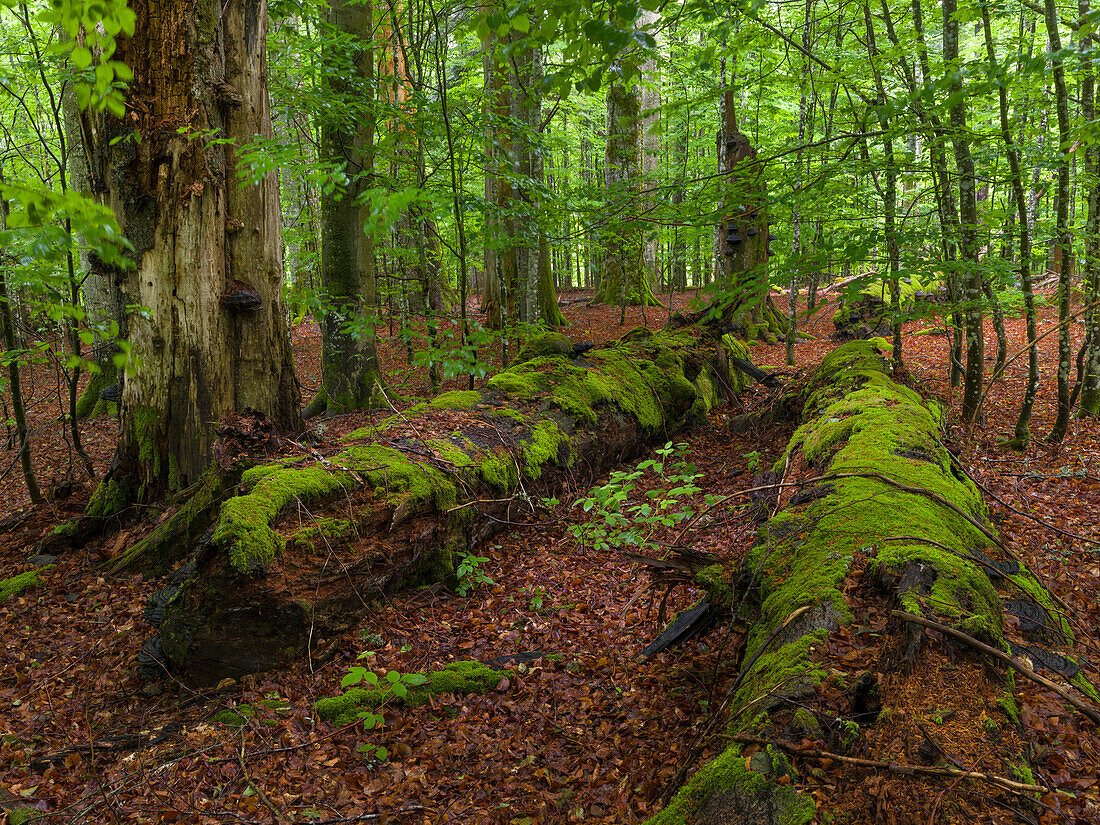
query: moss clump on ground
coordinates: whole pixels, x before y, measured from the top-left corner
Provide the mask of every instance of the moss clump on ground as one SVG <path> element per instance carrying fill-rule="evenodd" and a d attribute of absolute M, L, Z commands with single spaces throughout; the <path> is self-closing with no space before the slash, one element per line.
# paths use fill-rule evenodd
<path fill-rule="evenodd" d="M 249 704 L 241 704 L 234 709 L 224 708 L 216 712 L 213 717 L 213 721 L 217 723 L 236 728 L 244 727 L 255 714 L 255 710 Z"/>
<path fill-rule="evenodd" d="M 790 774 L 790 767 L 785 758 L 772 752 L 760 751 L 767 759 L 754 760 L 753 764 L 770 762 L 770 772 L 764 773 L 746 767 L 746 759 L 738 746 L 732 746 L 700 770 L 684 785 L 665 809 L 659 814 L 647 821 L 646 825 L 684 825 L 713 810 L 713 821 L 726 821 L 732 811 L 748 822 L 774 821 L 783 825 L 804 825 L 813 820 L 816 810 L 815 802 L 808 796 L 800 795 L 791 784 L 780 785 L 771 777 Z"/>
<path fill-rule="evenodd" d="M 40 568 L 22 573 L 10 578 L 0 581 L 0 603 L 7 601 L 11 597 L 17 595 L 28 589 L 41 586 L 43 584 L 41 576 L 54 569 L 57 565 L 47 565 Z"/>
<path fill-rule="evenodd" d="M 408 685 L 406 695 L 400 698 L 387 687 L 365 688 L 353 687 L 340 696 L 318 700 L 315 705 L 318 717 L 339 726 L 355 722 L 360 712 L 368 712 L 385 704 L 396 703 L 411 707 L 417 707 L 427 701 L 430 696 L 449 693 L 460 694 L 485 693 L 497 687 L 508 672 L 496 670 L 482 663 L 474 661 L 461 661 L 448 664 L 443 669 L 423 674 L 427 681 L 420 685 Z"/>

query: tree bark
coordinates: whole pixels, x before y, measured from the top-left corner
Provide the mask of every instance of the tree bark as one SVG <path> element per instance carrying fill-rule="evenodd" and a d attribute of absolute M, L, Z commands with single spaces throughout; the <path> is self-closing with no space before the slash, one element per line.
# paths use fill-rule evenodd
<path fill-rule="evenodd" d="M 83 113 L 83 133 L 88 144 L 89 172 L 98 199 L 112 208 L 134 249 L 135 267 L 126 273 L 120 286 L 127 304 L 146 308 L 129 319 L 133 359 L 122 393 L 121 438 L 114 467 L 89 504 L 89 515 L 109 516 L 134 498 L 151 499 L 166 490 L 182 489 L 197 480 L 212 457 L 212 424 L 230 411 L 250 407 L 266 414 L 280 431 L 301 426 L 299 395 L 280 295 L 282 275 L 278 189 L 274 171 L 251 183 L 237 179 L 240 148 L 254 135 L 271 137 L 266 81 L 266 4 L 264 0 L 190 5 L 154 0 L 136 0 L 137 29 L 133 38 L 120 41 L 116 57 L 134 70 L 125 122 L 91 110 Z"/>
<path fill-rule="evenodd" d="M 619 59 L 618 76 L 608 87 L 606 101 L 606 144 L 604 173 L 606 206 L 606 222 L 601 236 L 602 280 L 593 301 L 610 305 L 660 306 L 651 286 L 653 279 L 647 264 L 645 226 L 637 212 L 643 207 L 645 137 L 641 90 L 636 53 L 629 53 Z"/>
<path fill-rule="evenodd" d="M 342 168 L 348 180 L 346 191 L 324 191 L 321 196 L 321 280 L 326 310 L 321 320 L 322 342 L 322 389 L 306 414 L 373 407 L 381 401 L 383 382 L 378 360 L 373 319 L 377 297 L 373 239 L 364 230 L 370 207 L 361 199 L 371 185 L 374 171 L 374 114 L 373 110 L 374 50 L 370 47 L 372 15 L 371 3 L 338 1 L 329 6 L 328 17 L 333 42 L 324 57 L 329 92 L 338 103 L 327 111 L 321 125 L 321 154 Z"/>
<path fill-rule="evenodd" d="M 1094 142 L 1085 146 L 1084 161 L 1088 203 L 1084 245 L 1085 260 L 1083 278 L 1086 305 L 1084 319 L 1087 344 L 1083 358 L 1083 371 L 1079 410 L 1079 416 L 1100 417 L 1100 309 L 1096 306 L 1100 298 L 1100 177 L 1100 150 Z M 1090 122 L 1096 118 L 1096 72 L 1090 62 L 1084 68 L 1085 76 L 1082 82 L 1081 116 L 1083 121 Z M 1082 37 L 1081 48 L 1085 50 L 1095 47 L 1096 37 L 1090 33 Z M 1082 18 L 1090 12 L 1089 0 L 1079 0 L 1079 13 Z"/>
<path fill-rule="evenodd" d="M 1069 219 L 1070 179 L 1069 168 L 1071 147 L 1068 97 L 1063 66 L 1057 10 L 1053 0 L 1044 0 L 1045 19 L 1051 56 L 1059 139 L 1059 160 L 1057 170 L 1056 242 L 1060 257 L 1059 276 L 1056 297 L 1058 305 L 1059 324 L 1058 347 L 1059 358 L 1057 384 L 1058 390 L 1058 402 L 1056 419 L 1048 440 L 1057 444 L 1064 438 L 1069 422 L 1071 389 L 1070 376 L 1072 357 L 1069 328 L 1072 278 L 1072 245 L 1068 224 Z"/>
<path fill-rule="evenodd" d="M 744 347 L 720 331 L 721 323 L 705 328 L 692 325 L 656 333 L 638 329 L 614 345 L 577 356 L 566 336 L 549 332 L 526 346 L 511 369 L 490 379 L 484 390 L 446 393 L 378 429 L 364 429 L 345 438 L 337 455 L 305 454 L 298 462 L 258 465 L 244 472 L 240 493 L 222 504 L 213 536 L 179 549 L 193 552 L 197 571 L 170 605 L 162 630 L 163 648 L 175 673 L 201 684 L 274 667 L 301 655 L 311 643 L 358 619 L 377 595 L 402 585 L 453 580 L 459 556 L 506 523 L 520 519 L 530 497 L 553 495 L 563 482 L 585 483 L 654 442 L 663 442 L 683 426 L 703 419 L 719 398 L 744 386 L 744 378 L 729 359 L 748 358 Z"/>
<path fill-rule="evenodd" d="M 966 424 L 974 423 L 978 415 L 984 383 L 984 340 L 982 294 L 982 279 L 978 260 L 976 178 L 967 132 L 967 106 L 958 65 L 959 57 L 959 29 L 956 0 L 945 0 L 942 5 L 944 26 L 943 47 L 945 70 L 949 73 L 948 88 L 955 102 L 950 108 L 950 123 L 959 181 L 959 201 L 961 270 L 956 276 L 964 303 L 966 362 L 961 417 Z"/>

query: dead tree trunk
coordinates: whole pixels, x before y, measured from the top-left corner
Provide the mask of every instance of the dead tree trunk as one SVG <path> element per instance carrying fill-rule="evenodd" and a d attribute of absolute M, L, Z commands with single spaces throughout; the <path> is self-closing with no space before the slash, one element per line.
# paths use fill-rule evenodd
<path fill-rule="evenodd" d="M 245 469 L 237 491 L 222 504 L 212 533 L 191 544 L 195 571 L 168 603 L 161 631 L 164 654 L 173 673 L 203 684 L 284 665 L 333 632 L 357 620 L 381 592 L 414 583 L 453 579 L 459 555 L 522 513 L 541 495 L 554 494 L 568 480 L 585 483 L 654 442 L 664 442 L 685 425 L 704 419 L 718 399 L 737 390 L 745 379 L 730 360 L 748 357 L 745 348 L 729 336 L 689 325 L 656 333 L 639 329 L 610 346 L 589 351 L 557 333 L 544 334 L 519 354 L 515 366 L 489 380 L 484 390 L 448 393 L 372 427 L 352 433 L 325 455 L 312 451 Z M 162 533 L 155 546 L 135 547 L 125 561 L 135 565 L 145 551 L 156 560 L 170 543 Z"/>
<path fill-rule="evenodd" d="M 781 486 L 775 486 L 774 513 L 744 566 L 760 599 L 759 615 L 750 627 L 740 674 L 728 700 L 726 730 L 735 744 L 694 776 L 650 825 L 689 821 L 704 825 L 737 821 L 751 810 L 754 822 L 809 823 L 816 815 L 812 798 L 797 791 L 798 757 L 855 761 L 884 770 L 909 765 L 913 782 L 925 782 L 930 800 L 954 790 L 963 771 L 929 767 L 944 758 L 912 709 L 913 674 L 919 674 L 923 705 L 961 729 L 980 732 L 975 743 L 944 742 L 958 765 L 1007 780 L 956 793 L 950 804 L 968 821 L 983 821 L 993 798 L 1018 804 L 1008 793 L 1029 782 L 1026 753 L 1016 732 L 1020 723 L 1002 661 L 940 636 L 930 639 L 917 619 L 955 628 L 999 650 L 1009 650 L 1002 611 L 1002 593 L 1037 617 L 1035 633 L 1042 644 L 1066 646 L 1072 636 L 1046 589 L 1010 555 L 993 532 L 980 493 L 938 441 L 941 412 L 889 378 L 886 340 L 847 344 L 828 356 L 801 397 L 803 423 L 787 447 Z M 1031 645 L 1027 652 L 1035 662 L 1063 660 Z M 708 568 L 697 577 L 701 583 L 731 581 Z M 710 598 L 730 600 L 729 585 L 712 584 Z M 1063 674 L 1087 694 L 1091 689 L 1078 672 Z"/>

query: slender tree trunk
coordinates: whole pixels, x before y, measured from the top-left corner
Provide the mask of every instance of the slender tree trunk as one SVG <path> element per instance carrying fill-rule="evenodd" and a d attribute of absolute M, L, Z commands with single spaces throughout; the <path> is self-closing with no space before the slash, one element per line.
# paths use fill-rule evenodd
<path fill-rule="evenodd" d="M 372 407 L 381 401 L 383 383 L 376 350 L 374 312 L 376 285 L 373 240 L 364 230 L 370 208 L 362 202 L 374 174 L 373 50 L 370 46 L 372 13 L 371 4 L 338 0 L 329 6 L 328 21 L 332 29 L 331 44 L 324 59 L 330 93 L 342 103 L 328 110 L 321 124 L 321 152 L 328 160 L 342 165 L 350 182 L 345 193 L 328 190 L 321 195 L 321 283 L 327 310 L 322 319 L 322 389 L 306 414 Z"/>
<path fill-rule="evenodd" d="M 883 139 L 885 170 L 885 188 L 882 193 L 884 213 L 884 230 L 886 238 L 887 274 L 890 293 L 890 310 L 892 318 L 892 362 L 895 372 L 900 372 L 903 366 L 901 328 L 901 308 L 899 281 L 899 254 L 896 223 L 897 199 L 897 170 L 889 119 L 885 113 L 886 93 L 880 70 L 875 64 L 878 54 L 873 23 L 869 5 L 864 7 L 864 13 L 871 69 L 874 74 L 878 94 L 879 124 L 884 133 Z"/>
<path fill-rule="evenodd" d="M 1083 283 L 1086 304 L 1084 318 L 1087 345 L 1083 357 L 1079 416 L 1100 416 L 1100 309 L 1096 306 L 1100 298 L 1100 146 L 1089 142 L 1085 148 L 1085 178 L 1087 190 L 1087 220 L 1085 230 L 1085 265 Z M 1096 117 L 1096 74 L 1091 64 L 1086 64 L 1081 96 L 1081 114 L 1083 122 L 1093 122 Z M 1085 54 L 1097 44 L 1095 36 L 1088 34 L 1082 37 L 1081 48 Z M 1088 0 L 1079 0 L 1079 15 L 1083 20 L 1091 9 Z"/>
<path fill-rule="evenodd" d="M 941 121 L 932 110 L 936 104 L 931 89 L 926 88 L 922 108 L 932 128 L 932 136 L 928 143 L 941 230 L 945 265 L 956 259 L 956 239 L 959 235 L 959 219 L 947 169 L 944 131 Z M 959 306 L 957 278 L 952 275 L 946 281 L 953 304 L 951 316 L 954 329 L 950 353 L 950 386 L 959 386 L 963 374 L 962 361 L 963 313 Z M 912 0 L 914 32 L 918 46 L 917 51 L 922 78 L 927 82 L 932 78 L 923 23 L 923 11 L 919 0 Z M 915 94 L 918 90 L 914 77 L 912 89 Z M 884 14 L 888 16 L 888 6 L 883 3 Z M 891 36 L 893 43 L 898 46 L 897 36 Z"/>
<path fill-rule="evenodd" d="M 788 324 L 785 339 L 785 360 L 787 365 L 794 366 L 796 362 L 794 348 L 797 332 L 798 279 L 803 262 L 802 233 L 801 193 L 804 156 L 803 147 L 806 141 L 807 123 L 812 117 L 815 100 L 809 98 L 808 86 L 812 0 L 805 0 L 802 45 L 804 52 L 801 72 L 798 129 L 799 148 L 796 155 L 795 200 L 792 210 L 792 252 L 796 264 L 791 270 L 788 300 Z"/>
<path fill-rule="evenodd" d="M 21 372 L 16 338 L 5 271 L 6 264 L 0 252 L 0 330 L 8 355 L 6 372 L 12 401 L 12 410 L 18 442 L 19 458 L 26 488 L 32 505 L 44 500 L 37 482 L 31 461 L 29 433 L 26 420 L 25 407 L 22 395 Z M 0 230 L 6 231 L 9 211 L 8 201 L 0 196 Z M 0 184 L 4 183 L 3 166 L 0 158 Z"/>
<path fill-rule="evenodd" d="M 959 276 L 964 304 L 964 315 L 966 323 L 966 363 L 962 407 L 962 420 L 968 424 L 975 423 L 979 410 L 983 387 L 984 369 L 984 341 L 982 291 L 982 279 L 978 262 L 976 180 L 974 165 L 966 132 L 967 107 L 957 66 L 959 58 L 959 29 L 956 0 L 945 0 L 942 4 L 944 25 L 943 46 L 945 69 L 949 74 L 948 88 L 954 102 L 950 110 L 950 122 L 959 180 L 961 272 Z"/>
<path fill-rule="evenodd" d="M 1072 268 L 1071 264 L 1072 248 L 1068 225 L 1070 193 L 1069 154 L 1071 145 L 1068 98 L 1064 74 L 1057 10 L 1053 0 L 1045 0 L 1044 5 L 1046 25 L 1051 54 L 1059 139 L 1056 227 L 1057 246 L 1061 261 L 1057 291 L 1059 321 L 1058 350 L 1059 354 L 1058 377 L 1058 405 L 1056 419 L 1049 437 L 1050 442 L 1058 443 L 1064 438 L 1069 423 L 1071 390 L 1070 377 L 1072 358 L 1069 330 Z"/>

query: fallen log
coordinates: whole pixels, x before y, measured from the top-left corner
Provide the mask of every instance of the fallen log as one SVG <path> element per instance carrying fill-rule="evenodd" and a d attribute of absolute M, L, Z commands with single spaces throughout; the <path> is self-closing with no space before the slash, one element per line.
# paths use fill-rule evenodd
<path fill-rule="evenodd" d="M 987 796 L 968 797 L 962 775 L 1003 776 L 1014 790 L 1034 790 L 1013 693 L 1013 675 L 998 657 L 975 655 L 973 648 L 927 637 L 920 624 L 955 629 L 993 650 L 1008 651 L 1000 595 L 981 560 L 1005 556 L 978 488 L 956 468 L 939 440 L 941 409 L 890 379 L 882 338 L 843 345 L 827 357 L 809 385 L 781 407 L 801 410 L 801 425 L 774 469 L 776 508 L 745 564 L 760 606 L 751 625 L 739 675 L 724 703 L 726 734 L 734 742 L 716 760 L 698 770 L 650 825 L 692 822 L 701 825 L 734 822 L 804 824 L 821 815 L 810 796 L 796 791 L 798 766 L 788 756 L 818 752 L 840 753 L 867 767 L 940 759 L 928 746 L 924 706 L 913 706 L 914 685 L 937 692 L 926 701 L 939 717 L 968 732 L 967 743 L 949 742 L 966 771 L 941 770 L 943 792 L 952 776 L 960 818 L 979 822 L 991 803 Z M 1051 593 L 1019 564 L 995 571 L 1007 597 L 1027 593 L 1050 618 L 1058 616 Z M 712 583 L 709 600 L 731 599 L 727 583 L 744 573 L 706 568 L 697 580 Z M 1095 689 L 1078 672 L 1073 681 L 1080 690 L 1095 699 Z M 1052 619 L 1060 638 L 1072 639 L 1067 622 Z M 931 782 L 937 771 L 925 771 L 918 781 Z M 828 747 L 807 748 L 805 740 L 825 742 Z M 858 623 L 852 593 L 860 593 Z"/>
<path fill-rule="evenodd" d="M 210 495 L 211 503 L 223 499 L 212 529 L 190 544 L 192 572 L 174 593 L 162 594 L 161 651 L 172 674 L 200 685 L 284 665 L 359 619 L 382 592 L 429 581 L 453 581 L 462 554 L 566 482 L 588 484 L 610 468 L 704 417 L 721 396 L 745 387 L 747 379 L 729 365 L 729 358 L 749 359 L 744 345 L 701 324 L 654 333 L 640 328 L 609 346 L 586 351 L 555 332 L 538 337 L 522 351 L 515 366 L 491 378 L 481 391 L 450 392 L 349 435 L 325 455 L 307 451 L 244 469 L 232 496 Z M 165 533 L 192 536 L 183 524 L 175 524 Z M 139 568 L 142 562 L 129 553 L 126 565 Z"/>

